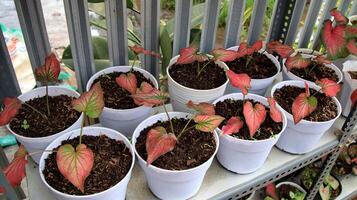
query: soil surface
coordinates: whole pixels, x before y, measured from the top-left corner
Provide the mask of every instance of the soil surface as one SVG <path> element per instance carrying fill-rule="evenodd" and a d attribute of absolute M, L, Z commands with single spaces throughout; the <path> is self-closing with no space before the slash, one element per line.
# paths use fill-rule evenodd
<path fill-rule="evenodd" d="M 247 124 L 245 123 L 238 133 L 232 134 L 231 136 L 246 140 L 260 140 L 267 139 L 279 133 L 282 129 L 284 123 L 277 123 L 272 120 L 269 113 L 269 109 L 270 108 L 266 107 L 266 118 L 259 129 L 257 131 L 253 138 L 250 137 L 249 130 Z M 240 100 L 227 99 L 222 102 L 218 102 L 215 107 L 216 114 L 225 117 L 225 119 L 218 128 L 222 128 L 232 116 L 239 116 L 244 122 L 243 111 L 243 102 L 244 101 Z M 248 100 L 255 105 L 257 102 L 252 100 Z"/>
<path fill-rule="evenodd" d="M 126 90 L 122 88 L 117 84 L 115 79 L 125 72 L 112 72 L 114 73 L 104 74 L 100 76 L 94 81 L 93 86 L 96 82 L 100 81 L 101 86 L 103 89 L 104 95 L 105 107 L 116 109 L 129 109 L 138 107 L 130 96 L 130 93 Z M 135 75 L 137 79 L 137 87 L 141 87 L 140 86 L 142 82 L 147 82 L 151 84 L 154 88 L 154 86 L 150 79 L 146 78 L 143 74 L 137 71 L 132 71 Z M 126 72 L 125 74 L 129 73 L 130 72 Z"/>
<path fill-rule="evenodd" d="M 173 170 L 183 170 L 193 168 L 200 165 L 210 159 L 215 151 L 216 147 L 216 144 L 213 133 L 208 133 L 197 130 L 193 128 L 183 133 L 183 134 L 179 139 L 173 151 L 167 153 L 161 156 L 151 164 L 157 167 L 164 169 Z M 147 159 L 146 145 L 146 140 L 147 134 L 151 128 L 154 128 L 158 126 L 163 126 L 169 133 L 171 129 L 169 121 L 158 121 L 158 122 L 148 127 L 141 131 L 140 135 L 137 139 L 136 148 L 140 156 L 145 160 Z M 187 119 L 183 118 L 173 118 L 172 121 L 176 137 L 184 127 L 188 121 Z M 190 127 L 196 125 L 192 120 L 187 127 Z"/>
<path fill-rule="evenodd" d="M 50 112 L 49 116 L 47 115 L 46 96 L 35 98 L 25 102 L 39 111 L 43 114 L 47 116 L 48 120 L 39 114 L 29 107 L 24 104 L 21 107 L 17 115 L 11 120 L 10 124 L 10 128 L 16 133 L 23 136 L 28 137 L 43 137 L 52 135 L 60 132 L 66 129 L 72 125 L 77 121 L 80 116 L 80 113 L 73 109 L 71 105 L 71 101 L 75 98 L 64 95 L 57 96 L 48 96 Z"/>
<path fill-rule="evenodd" d="M 43 173 L 47 183 L 55 189 L 64 193 L 74 195 L 87 195 L 101 192 L 113 186 L 123 179 L 128 172 L 131 166 L 132 160 L 133 159 L 130 150 L 126 146 L 124 142 L 112 139 L 104 135 L 96 136 L 91 136 L 83 135 L 82 142 L 94 152 L 94 164 L 90 174 L 85 181 L 84 194 L 80 191 L 67 180 L 58 170 L 56 162 L 56 153 L 51 153 L 45 161 L 45 166 Z M 62 144 L 72 144 L 74 147 L 78 145 L 79 141 L 79 137 L 68 140 L 62 142 Z M 53 150 L 59 149 L 57 148 Z"/>
<path fill-rule="evenodd" d="M 291 191 L 295 193 L 301 191 L 296 188 L 290 185 L 284 185 L 286 184 L 282 185 L 281 185 L 278 190 L 280 198 L 283 198 L 287 200 L 291 200 L 292 199 L 289 194 L 290 190 Z"/>
<path fill-rule="evenodd" d="M 350 75 L 352 79 L 357 79 L 357 71 L 348 71 L 348 72 Z"/>
<path fill-rule="evenodd" d="M 293 68 L 290 72 L 297 76 L 301 78 L 309 81 L 314 82 L 323 78 L 327 78 L 336 82 L 340 81 L 339 80 L 338 76 L 335 71 L 331 68 L 328 67 L 323 64 L 313 61 L 312 61 L 310 65 L 306 68 L 302 69 Z"/>
<path fill-rule="evenodd" d="M 175 64 L 170 67 L 169 72 L 172 79 L 182 85 L 190 88 L 204 90 L 216 88 L 224 84 L 227 80 L 227 78 L 224 69 L 219 66 L 213 62 L 206 61 L 198 63 L 197 61 L 189 64 Z M 204 66 L 204 68 L 198 76 L 198 72 Z"/>
<path fill-rule="evenodd" d="M 333 119 L 337 116 L 338 112 L 336 103 L 334 102 L 333 98 L 325 96 L 324 94 L 319 92 L 320 93 L 315 94 L 316 90 L 310 88 L 310 94 L 315 96 L 318 100 L 317 107 L 310 115 L 304 118 L 305 120 L 318 122 L 327 121 Z M 293 102 L 298 95 L 305 92 L 305 89 L 294 86 L 285 86 L 276 90 L 274 93 L 274 98 L 277 102 L 283 109 L 291 114 L 292 114 L 292 106 Z"/>
<path fill-rule="evenodd" d="M 230 69 L 236 73 L 246 73 L 253 79 L 261 79 L 268 78 L 273 76 L 277 73 L 277 69 L 275 65 L 266 55 L 256 52 L 252 55 L 242 57 L 226 63 Z M 248 65 L 247 63 L 248 60 Z"/>

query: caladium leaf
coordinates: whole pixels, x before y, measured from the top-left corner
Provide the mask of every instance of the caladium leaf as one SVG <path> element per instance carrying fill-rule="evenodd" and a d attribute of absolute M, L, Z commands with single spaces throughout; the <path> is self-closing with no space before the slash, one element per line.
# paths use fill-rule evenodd
<path fill-rule="evenodd" d="M 248 93 L 248 91 L 251 87 L 250 82 L 251 84 L 251 79 L 248 75 L 248 74 L 243 73 L 239 74 L 234 73 L 232 70 L 229 70 L 226 72 L 230 82 L 232 85 L 232 86 L 236 87 L 240 89 L 244 95 L 247 95 Z"/>
<path fill-rule="evenodd" d="M 275 184 L 271 182 L 267 184 L 265 188 L 265 194 L 270 197 L 274 199 L 275 200 L 279 200 L 278 194 L 276 188 Z"/>
<path fill-rule="evenodd" d="M 334 59 L 348 56 L 348 52 L 345 46 L 346 46 L 345 35 L 345 30 L 346 26 L 344 25 L 338 25 L 334 27 L 333 26 L 331 21 L 330 20 L 326 20 L 323 27 L 322 34 L 322 42 L 326 49 L 328 54 L 328 58 Z"/>
<path fill-rule="evenodd" d="M 84 186 L 85 180 L 89 175 L 92 169 L 94 162 L 94 155 L 91 149 L 87 148 L 86 144 L 80 144 L 75 148 L 70 144 L 61 145 L 56 154 L 56 160 L 57 166 L 59 170 L 63 176 L 83 193 L 84 191 Z"/>
<path fill-rule="evenodd" d="M 188 47 L 180 50 L 179 55 L 180 55 L 177 61 L 178 64 L 186 64 L 193 63 L 195 61 L 202 62 L 208 59 L 209 58 L 205 55 L 198 54 L 198 49 L 194 47 Z"/>
<path fill-rule="evenodd" d="M 347 48 L 349 52 L 357 56 L 357 48 L 355 40 L 353 39 L 354 40 L 350 40 L 347 45 Z"/>
<path fill-rule="evenodd" d="M 255 42 L 251 47 L 253 50 L 253 52 L 256 52 L 260 50 L 261 48 L 262 50 L 263 45 L 263 41 L 261 40 L 259 40 Z"/>
<path fill-rule="evenodd" d="M 295 50 L 291 47 L 283 44 L 278 41 L 273 41 L 267 44 L 267 50 L 269 53 L 273 53 L 274 52 L 278 54 L 281 58 L 288 58 L 294 51 Z"/>
<path fill-rule="evenodd" d="M 142 105 L 150 107 L 157 105 L 161 105 L 165 103 L 168 97 L 168 95 L 153 87 L 148 83 L 146 82 L 142 82 L 141 86 L 137 90 L 135 95 L 131 95 L 131 96 L 134 100 L 134 103 L 141 106 Z"/>
<path fill-rule="evenodd" d="M 88 117 L 93 118 L 98 118 L 102 112 L 102 111 L 104 107 L 104 102 L 103 91 L 99 82 L 98 82 L 93 85 L 91 89 L 87 92 L 82 93 L 80 97 L 79 98 L 72 101 L 72 107 L 79 112 L 81 112 L 85 113 Z"/>
<path fill-rule="evenodd" d="M 253 104 L 249 101 L 246 101 L 243 106 L 243 113 L 245 120 L 246 123 L 248 127 L 251 138 L 255 135 L 256 132 L 264 121 L 266 117 L 266 114 L 265 107 L 259 103 L 256 103 L 253 108 Z"/>
<path fill-rule="evenodd" d="M 335 8 L 330 11 L 331 16 L 333 16 L 335 21 L 340 24 L 347 24 L 349 20 L 348 19 L 348 18 L 344 16 L 341 12 L 336 9 L 338 8 Z"/>
<path fill-rule="evenodd" d="M 357 101 L 357 89 L 355 89 L 351 94 L 350 98 L 351 100 L 351 107 L 353 107 Z"/>
<path fill-rule="evenodd" d="M 357 27 L 355 26 L 348 26 L 350 25 L 346 26 L 345 33 L 347 37 L 347 39 L 352 39 L 356 37 L 357 33 Z"/>
<path fill-rule="evenodd" d="M 215 115 L 215 110 L 214 105 L 209 103 L 203 102 L 201 102 L 197 104 L 193 103 L 191 100 L 186 104 L 188 108 L 196 110 L 199 114 L 211 115 Z"/>
<path fill-rule="evenodd" d="M 320 86 L 322 90 L 325 94 L 327 96 L 333 97 L 337 95 L 337 94 L 340 90 L 340 85 L 334 81 L 327 78 L 323 78 L 323 79 L 316 81 L 316 84 Z"/>
<path fill-rule="evenodd" d="M 299 53 L 298 52 L 295 56 L 291 56 L 286 59 L 285 66 L 286 66 L 288 71 L 292 70 L 290 69 L 296 68 L 300 69 L 308 67 L 310 65 L 311 61 L 309 58 L 305 58 Z"/>
<path fill-rule="evenodd" d="M 292 112 L 294 120 L 295 125 L 296 124 L 302 120 L 304 118 L 310 114 L 316 109 L 317 105 L 317 98 L 313 96 L 310 96 L 309 88 L 306 82 L 305 83 L 305 93 L 302 93 L 297 96 L 294 101 L 292 105 Z"/>
<path fill-rule="evenodd" d="M 130 46 L 129 45 L 130 50 L 134 52 L 136 54 L 144 53 L 145 49 L 144 48 L 140 46 L 135 44 L 136 45 Z"/>
<path fill-rule="evenodd" d="M 120 76 L 116 78 L 116 83 L 121 87 L 125 89 L 131 93 L 131 94 L 135 94 L 137 89 L 137 79 L 135 75 L 136 74 L 129 72 L 131 73 L 124 74 L 126 73 L 121 74 Z"/>
<path fill-rule="evenodd" d="M 323 64 L 331 64 L 332 62 L 332 61 L 328 59 L 324 56 L 322 55 L 318 55 L 320 56 L 317 56 L 313 59 L 316 61 Z"/>
<path fill-rule="evenodd" d="M 239 131 L 243 126 L 243 121 L 238 117 L 233 116 L 233 117 L 230 118 L 227 122 L 227 124 L 222 127 L 222 133 L 225 134 L 229 135 L 234 134 L 239 132 Z"/>
<path fill-rule="evenodd" d="M 35 75 L 37 80 L 41 82 L 46 82 L 46 83 L 50 82 L 54 82 L 58 80 L 58 77 L 60 73 L 60 64 L 55 54 L 53 53 L 50 54 L 50 55 L 45 58 L 45 64 L 42 66 L 35 69 Z"/>
<path fill-rule="evenodd" d="M 282 114 L 278 109 L 276 105 L 276 102 L 274 98 L 270 97 L 267 97 L 270 108 L 270 111 L 269 112 L 270 116 L 273 120 L 274 121 L 278 123 L 282 122 Z"/>
<path fill-rule="evenodd" d="M 249 50 L 248 44 L 245 42 L 241 42 L 238 49 L 236 57 L 238 58 L 243 57 L 246 55 L 249 55 L 248 48 Z"/>
<path fill-rule="evenodd" d="M 12 187 L 15 187 L 20 185 L 22 180 L 26 175 L 26 171 L 25 167 L 28 162 L 27 158 L 28 154 L 24 146 L 20 144 L 19 148 L 15 154 L 13 159 L 9 165 L 5 168 L 3 170 L 4 175 L 5 175 L 7 180 Z M 4 193 L 5 192 L 4 188 L 0 187 L 0 193 Z"/>
<path fill-rule="evenodd" d="M 196 123 L 196 129 L 197 129 L 204 132 L 213 132 L 220 124 L 224 119 L 224 118 L 218 115 L 197 115 L 193 118 Z"/>
<path fill-rule="evenodd" d="M 218 60 L 223 62 L 227 62 L 235 60 L 237 56 L 237 52 L 232 50 L 226 50 L 222 48 L 218 48 L 220 49 L 216 49 L 212 50 L 211 54 L 213 55 L 213 60 Z"/>
<path fill-rule="evenodd" d="M 7 124 L 11 121 L 11 119 L 17 115 L 18 111 L 21 107 L 22 103 L 18 98 L 13 98 L 5 97 L 3 101 L 4 107 L 4 108 L 0 113 L 0 126 L 3 126 Z"/>
<path fill-rule="evenodd" d="M 146 142 L 146 150 L 148 155 L 147 158 L 147 165 L 149 165 L 161 156 L 173 150 L 176 144 L 177 140 L 176 136 L 172 133 L 167 133 L 164 127 L 160 126 L 159 126 L 150 130 L 147 135 Z"/>

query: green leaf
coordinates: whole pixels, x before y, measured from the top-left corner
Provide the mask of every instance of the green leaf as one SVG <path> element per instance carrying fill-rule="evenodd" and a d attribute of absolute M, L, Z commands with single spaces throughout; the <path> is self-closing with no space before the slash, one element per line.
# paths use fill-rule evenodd
<path fill-rule="evenodd" d="M 104 101 L 103 92 L 99 82 L 97 82 L 97 83 L 93 85 L 91 89 L 87 92 L 84 92 L 79 98 L 72 101 L 72 105 L 74 109 L 80 112 L 84 112 L 88 117 L 93 118 L 98 118 L 100 115 L 104 107 Z"/>

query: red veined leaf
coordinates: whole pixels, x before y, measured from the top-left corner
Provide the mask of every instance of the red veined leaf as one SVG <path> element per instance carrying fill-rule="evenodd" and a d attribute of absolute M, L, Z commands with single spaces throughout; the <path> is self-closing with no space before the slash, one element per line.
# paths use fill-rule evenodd
<path fill-rule="evenodd" d="M 197 104 L 193 103 L 191 100 L 186 104 L 188 108 L 196 110 L 199 114 L 210 115 L 215 115 L 215 110 L 214 105 L 209 103 L 203 102 L 201 102 Z"/>
<path fill-rule="evenodd" d="M 316 61 L 323 64 L 331 64 L 332 62 L 332 61 L 328 59 L 324 56 L 322 55 L 318 55 L 320 56 L 317 56 L 313 59 Z"/>
<path fill-rule="evenodd" d="M 6 177 L 7 180 L 12 187 L 15 187 L 20 185 L 22 180 L 26 175 L 26 165 L 28 162 L 27 158 L 28 154 L 24 146 L 20 145 L 17 151 L 14 156 L 13 160 L 11 162 L 7 167 L 3 169 L 3 172 Z M 5 192 L 4 188 L 0 187 L 0 193 L 4 193 Z"/>
<path fill-rule="evenodd" d="M 243 113 L 245 120 L 246 123 L 248 127 L 251 138 L 255 135 L 256 132 L 264 121 L 266 117 L 266 114 L 265 107 L 259 103 L 256 103 L 253 108 L 253 104 L 249 101 L 246 101 L 243 106 Z"/>
<path fill-rule="evenodd" d="M 308 67 L 310 65 L 311 61 L 309 58 L 305 58 L 299 53 L 298 52 L 295 56 L 289 57 L 287 58 L 285 62 L 285 66 L 286 66 L 288 71 L 289 71 L 294 68 L 296 68 L 300 69 Z"/>
<path fill-rule="evenodd" d="M 142 82 L 141 86 L 137 89 L 136 94 L 130 96 L 134 99 L 134 103 L 141 106 L 142 105 L 151 107 L 157 105 L 161 105 L 165 103 L 167 99 L 168 95 L 153 87 L 148 83 L 146 82 Z"/>
<path fill-rule="evenodd" d="M 57 166 L 59 170 L 63 176 L 83 193 L 84 193 L 84 186 L 85 180 L 89 175 L 92 169 L 94 162 L 94 155 L 91 149 L 87 148 L 86 144 L 79 144 L 76 149 L 70 144 L 61 145 L 56 154 L 56 160 Z"/>
<path fill-rule="evenodd" d="M 270 108 L 270 112 L 269 110 L 270 117 L 274 120 L 272 121 L 278 122 L 276 123 L 282 122 L 282 114 L 278 109 L 276 106 L 276 102 L 274 98 L 272 97 L 267 97 Z"/>
<path fill-rule="evenodd" d="M 347 24 L 349 20 L 348 19 L 348 18 L 344 16 L 341 12 L 336 9 L 338 8 L 333 8 L 330 12 L 331 16 L 333 16 L 335 21 L 340 24 Z"/>
<path fill-rule="evenodd" d="M 340 90 L 340 85 L 334 81 L 327 78 L 323 78 L 323 79 L 316 81 L 316 84 L 320 86 L 322 90 L 325 94 L 327 96 L 333 97 L 337 95 L 337 94 Z"/>
<path fill-rule="evenodd" d="M 248 48 L 249 50 L 248 44 L 245 42 L 241 42 L 243 43 L 240 43 L 237 53 L 236 58 L 244 57 L 245 55 L 249 55 L 248 52 Z"/>
<path fill-rule="evenodd" d="M 167 133 L 164 127 L 160 126 L 153 128 L 148 132 L 146 140 L 146 150 L 148 155 L 147 158 L 147 165 L 149 165 L 161 156 L 173 150 L 176 144 L 177 140 L 176 136 L 172 133 Z"/>
<path fill-rule="evenodd" d="M 222 48 L 218 48 L 220 49 L 216 49 L 212 50 L 211 54 L 213 55 L 213 59 L 216 60 L 222 61 L 223 62 L 227 62 L 235 60 L 236 56 L 237 56 L 237 52 L 236 52 L 232 50 L 226 50 Z"/>
<path fill-rule="evenodd" d="M 331 21 L 327 19 L 324 23 L 324 25 L 321 34 L 322 32 L 322 42 L 326 49 L 328 54 L 328 58 L 334 59 L 344 57 L 348 56 L 348 52 L 345 46 L 346 46 L 345 35 L 345 30 L 346 26 L 344 25 L 338 25 L 334 27 L 333 26 Z"/>
<path fill-rule="evenodd" d="M 250 82 L 251 84 L 251 79 L 248 75 L 248 74 L 243 73 L 239 74 L 234 73 L 232 70 L 229 70 L 226 72 L 230 82 L 232 85 L 232 86 L 236 87 L 240 89 L 244 95 L 247 95 L 248 93 L 248 91 L 251 87 Z"/>
<path fill-rule="evenodd" d="M 271 182 L 267 184 L 265 188 L 265 195 L 270 197 L 274 199 L 275 200 L 279 200 L 278 194 L 276 188 L 275 184 Z"/>
<path fill-rule="evenodd" d="M 191 63 L 195 61 L 202 62 L 208 59 L 206 55 L 201 55 L 197 53 L 198 51 L 198 49 L 194 47 L 189 47 L 181 49 L 179 53 L 180 55 L 177 61 L 178 64 L 187 64 Z"/>
<path fill-rule="evenodd" d="M 347 48 L 349 52 L 357 56 L 357 48 L 355 40 L 353 39 L 354 40 L 350 40 L 347 45 Z"/>
<path fill-rule="evenodd" d="M 140 46 L 135 44 L 134 46 L 129 46 L 129 47 L 131 50 L 132 51 L 136 54 L 144 53 L 145 49 L 144 48 Z"/>
<path fill-rule="evenodd" d="M 357 100 L 357 89 L 355 89 L 352 93 L 350 97 L 351 101 L 351 106 L 352 108 L 355 104 Z"/>
<path fill-rule="evenodd" d="M 136 74 L 129 72 L 131 73 L 124 74 L 124 73 L 120 75 L 120 76 L 116 78 L 116 83 L 121 87 L 125 89 L 131 93 L 131 94 L 135 94 L 137 89 L 137 79 L 135 75 Z"/>
<path fill-rule="evenodd" d="M 196 123 L 196 129 L 205 132 L 213 132 L 220 124 L 224 119 L 224 118 L 218 115 L 197 115 L 193 118 Z"/>
<path fill-rule="evenodd" d="M 54 82 L 58 80 L 58 77 L 60 73 L 60 64 L 55 54 L 53 53 L 50 54 L 50 55 L 45 58 L 45 64 L 42 66 L 35 69 L 35 75 L 37 80 L 41 82 Z"/>
<path fill-rule="evenodd" d="M 80 97 L 79 98 L 72 101 L 72 107 L 79 112 L 81 112 L 85 113 L 88 117 L 93 118 L 98 118 L 102 112 L 102 111 L 104 107 L 104 102 L 103 91 L 99 82 L 98 82 L 93 85 L 91 89 L 87 92 L 82 93 Z"/>
<path fill-rule="evenodd" d="M 357 27 L 355 26 L 353 26 L 347 25 L 345 30 L 345 34 L 346 34 L 348 39 L 350 39 L 356 37 L 357 33 Z"/>
<path fill-rule="evenodd" d="M 295 50 L 291 47 L 283 44 L 278 41 L 272 41 L 267 44 L 267 50 L 269 53 L 273 53 L 274 52 L 278 54 L 281 58 L 288 58 L 294 51 Z"/>
<path fill-rule="evenodd" d="M 4 108 L 0 113 L 0 126 L 3 126 L 7 124 L 11 121 L 11 119 L 17 115 L 18 111 L 21 107 L 22 103 L 18 98 L 15 98 L 5 97 L 3 101 L 4 107 Z"/>
<path fill-rule="evenodd" d="M 295 125 L 296 124 L 302 120 L 304 118 L 313 112 L 316 108 L 318 103 L 316 97 L 312 96 L 310 98 L 310 94 L 308 85 L 305 81 L 305 93 L 302 93 L 297 96 L 294 101 L 292 105 L 292 112 L 294 120 Z"/>
<path fill-rule="evenodd" d="M 262 49 L 263 45 L 263 41 L 261 40 L 259 40 L 255 42 L 251 47 L 255 52 L 260 51 L 258 50 Z"/>
<path fill-rule="evenodd" d="M 227 124 L 222 127 L 222 133 L 225 134 L 229 135 L 234 134 L 239 132 L 239 131 L 243 126 L 243 121 L 238 117 L 233 116 L 233 117 L 230 118 L 227 122 Z"/>

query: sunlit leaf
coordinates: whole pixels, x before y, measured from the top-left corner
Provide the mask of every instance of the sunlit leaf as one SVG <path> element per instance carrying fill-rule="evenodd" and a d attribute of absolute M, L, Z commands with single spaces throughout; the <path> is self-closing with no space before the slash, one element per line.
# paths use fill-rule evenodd
<path fill-rule="evenodd" d="M 116 78 L 116 83 L 121 87 L 125 89 L 131 93 L 131 94 L 135 94 L 137 89 L 137 79 L 135 75 L 136 74 L 129 72 L 131 73 L 124 74 L 126 73 L 121 74 L 120 76 Z"/>
<path fill-rule="evenodd" d="M 229 135 L 234 134 L 239 132 L 239 131 L 243 126 L 243 121 L 238 117 L 233 116 L 233 117 L 230 118 L 227 122 L 227 124 L 222 127 L 222 133 L 225 134 Z"/>
<path fill-rule="evenodd" d="M 270 108 L 270 112 L 269 110 L 270 117 L 274 120 L 272 121 L 278 122 L 276 123 L 282 122 L 282 114 L 278 109 L 276 105 L 276 102 L 274 98 L 270 97 L 267 97 Z"/>
<path fill-rule="evenodd" d="M 220 124 L 224 119 L 224 118 L 218 115 L 197 115 L 193 118 L 196 123 L 196 129 L 197 129 L 204 132 L 213 132 Z"/>
<path fill-rule="evenodd" d="M 201 102 L 197 104 L 193 103 L 191 100 L 186 104 L 188 108 L 196 110 L 199 114 L 211 115 L 215 115 L 215 109 L 213 104 L 204 102 Z"/>
<path fill-rule="evenodd" d="M 244 104 L 243 109 L 243 113 L 245 120 L 246 123 L 248 127 L 251 138 L 253 138 L 253 137 L 258 129 L 259 129 L 261 125 L 264 121 L 266 117 L 266 114 L 265 107 L 259 103 L 256 103 L 253 108 L 253 104 L 249 101 L 246 101 Z"/>
<path fill-rule="evenodd" d="M 291 56 L 286 59 L 285 65 L 288 71 L 289 71 L 294 68 L 296 68 L 300 69 L 308 67 L 310 65 L 311 61 L 309 58 L 305 58 L 299 53 L 298 52 L 295 56 Z"/>
<path fill-rule="evenodd" d="M 98 118 L 100 115 L 104 107 L 104 102 L 103 91 L 101 87 L 99 82 L 97 82 L 97 83 L 93 85 L 91 89 L 87 92 L 84 92 L 79 98 L 72 101 L 72 104 L 73 108 L 79 112 L 84 112 L 88 117 L 93 118 Z"/>
<path fill-rule="evenodd" d="M 7 124 L 11 121 L 11 119 L 17 115 L 18 111 L 21 107 L 22 103 L 18 98 L 13 98 L 5 97 L 3 101 L 4 107 L 4 108 L 0 113 L 0 126 L 3 126 Z"/>
<path fill-rule="evenodd" d="M 167 100 L 168 96 L 169 95 L 153 87 L 148 83 L 146 82 L 142 82 L 141 86 L 138 88 L 135 95 L 131 95 L 131 96 L 134 100 L 134 103 L 141 106 L 142 105 L 150 107 L 157 105 L 161 105 L 165 103 Z"/>
<path fill-rule="evenodd" d="M 251 87 L 250 82 L 251 84 L 251 79 L 248 75 L 248 74 L 243 73 L 239 74 L 234 73 L 232 70 L 229 70 L 226 72 L 230 82 L 232 85 L 232 86 L 236 87 L 240 89 L 244 95 L 247 95 L 248 93 L 248 91 Z"/>
<path fill-rule="evenodd" d="M 316 84 L 320 86 L 323 92 L 327 96 L 333 97 L 337 95 L 339 92 L 341 88 L 339 84 L 334 81 L 327 78 L 323 78 L 323 79 L 316 81 Z"/>
<path fill-rule="evenodd" d="M 329 20 L 325 20 L 323 28 L 321 33 L 322 35 L 322 42 L 326 49 L 328 54 L 328 58 L 334 59 L 339 58 L 345 57 L 349 54 L 346 48 L 345 32 L 346 26 L 344 25 L 338 25 L 334 27 L 333 26 L 331 21 Z"/>
<path fill-rule="evenodd" d="M 50 55 L 45 58 L 45 63 L 43 66 L 35 68 L 35 75 L 37 80 L 41 82 L 54 82 L 58 81 L 58 77 L 60 72 L 60 64 L 55 54 L 53 53 L 50 54 Z"/>

